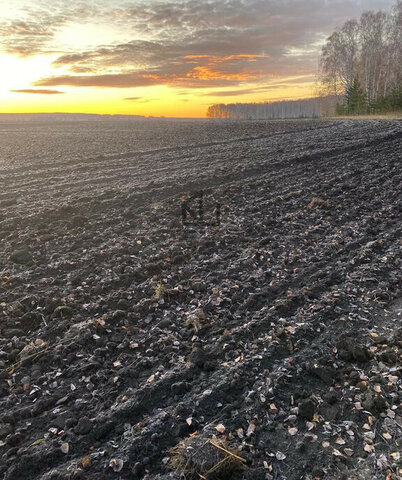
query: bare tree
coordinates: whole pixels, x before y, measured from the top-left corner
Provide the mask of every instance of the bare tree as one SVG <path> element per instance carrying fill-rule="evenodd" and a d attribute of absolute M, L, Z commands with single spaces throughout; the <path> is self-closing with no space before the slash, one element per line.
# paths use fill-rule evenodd
<path fill-rule="evenodd" d="M 361 50 L 362 83 L 364 86 L 369 107 L 378 97 L 382 80 L 386 69 L 384 63 L 384 59 L 386 51 L 385 38 L 385 29 L 387 17 L 383 12 L 367 12 L 362 15 L 360 22 Z"/>
<path fill-rule="evenodd" d="M 396 88 L 401 85 L 402 81 L 402 0 L 399 0 L 395 6 L 389 19 L 388 20 L 389 23 L 387 37 L 387 44 L 386 59 L 387 73 L 384 80 L 384 94 L 386 95 L 391 90 Z"/>
<path fill-rule="evenodd" d="M 343 94 L 352 84 L 357 74 L 359 50 L 359 25 L 357 21 L 353 20 L 347 22 L 340 28 L 335 31 L 328 39 L 322 50 L 321 65 L 324 81 L 328 87 L 328 93 L 336 95 Z"/>

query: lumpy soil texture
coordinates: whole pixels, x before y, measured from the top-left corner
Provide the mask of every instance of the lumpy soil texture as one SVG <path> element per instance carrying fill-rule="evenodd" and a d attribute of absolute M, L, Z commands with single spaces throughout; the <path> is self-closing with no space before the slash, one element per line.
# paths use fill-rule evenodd
<path fill-rule="evenodd" d="M 393 480 L 402 478 L 401 450 L 402 434 L 401 378 L 402 316 L 401 279 L 402 123 L 398 121 L 334 121 L 266 122 L 253 137 L 251 123 L 245 125 L 249 132 L 188 145 L 106 156 L 58 155 L 0 162 L 0 478 L 5 480 L 132 479 L 333 480 Z M 192 212 L 182 224 L 181 194 L 187 194 Z M 203 219 L 199 219 L 199 190 L 203 191 Z"/>

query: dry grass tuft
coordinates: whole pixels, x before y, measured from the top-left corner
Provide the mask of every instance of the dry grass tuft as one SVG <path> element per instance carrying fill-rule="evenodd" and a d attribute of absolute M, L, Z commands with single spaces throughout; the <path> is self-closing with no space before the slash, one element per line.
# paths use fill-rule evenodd
<path fill-rule="evenodd" d="M 167 292 L 166 286 L 161 282 L 154 288 L 154 295 L 157 300 L 163 300 Z"/>
<path fill-rule="evenodd" d="M 226 441 L 214 437 L 206 439 L 201 436 L 195 436 L 184 440 L 170 450 L 170 454 L 171 458 L 170 463 L 171 468 L 181 475 L 187 480 L 221 480 L 230 479 L 234 472 L 242 468 L 245 463 L 245 459 L 237 455 L 236 451 L 228 445 Z"/>
<path fill-rule="evenodd" d="M 167 287 L 163 282 L 159 282 L 154 288 L 154 298 L 159 301 L 166 300 L 174 300 L 179 298 L 183 293 L 183 287 L 179 285 L 178 287 L 171 289 L 173 288 L 167 288 Z"/>

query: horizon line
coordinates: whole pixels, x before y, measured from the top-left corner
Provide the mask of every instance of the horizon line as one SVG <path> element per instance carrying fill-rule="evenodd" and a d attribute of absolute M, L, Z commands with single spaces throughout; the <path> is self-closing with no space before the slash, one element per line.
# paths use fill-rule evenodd
<path fill-rule="evenodd" d="M 109 113 L 98 113 L 76 112 L 59 112 L 0 112 L 0 115 L 85 115 L 89 116 L 112 117 L 128 117 L 148 119 L 155 118 L 170 118 L 175 119 L 180 118 L 187 119 L 185 118 L 200 119 L 209 118 L 207 117 L 193 117 L 185 116 L 181 117 L 177 116 L 171 116 L 163 115 L 159 116 L 149 115 L 129 114 Z"/>

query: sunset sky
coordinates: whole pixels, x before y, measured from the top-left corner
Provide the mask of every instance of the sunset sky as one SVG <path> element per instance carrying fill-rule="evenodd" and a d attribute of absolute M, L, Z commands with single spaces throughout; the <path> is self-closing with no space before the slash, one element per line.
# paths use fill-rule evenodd
<path fill-rule="evenodd" d="M 70 0 L 0 0 L 0 113 L 39 112 L 70 112 L 190 117 L 204 117 L 208 106 L 215 103 L 254 102 L 314 96 L 314 83 L 321 44 L 335 27 L 350 18 L 358 17 L 365 10 L 389 9 L 395 0 L 200 0 L 164 1 L 96 0 L 92 1 Z"/>

